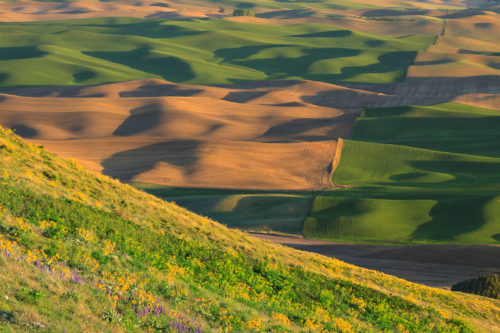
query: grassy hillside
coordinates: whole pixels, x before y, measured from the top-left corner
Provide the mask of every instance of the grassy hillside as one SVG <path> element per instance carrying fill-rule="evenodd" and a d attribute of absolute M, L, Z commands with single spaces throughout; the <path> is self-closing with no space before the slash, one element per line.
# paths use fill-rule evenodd
<path fill-rule="evenodd" d="M 257 7 L 262 8 L 291 9 L 312 9 L 345 10 L 368 9 L 383 8 L 383 6 L 395 8 L 399 10 L 403 9 L 426 8 L 439 8 L 456 9 L 464 5 L 457 1 L 441 3 L 433 1 L 402 1 L 396 0 L 384 2 L 381 4 L 368 0 L 361 0 L 351 1 L 341 0 L 337 1 L 319 0 L 312 1 L 302 0 L 263 0 L 242 1 L 234 0 L 219 0 L 215 5 L 219 5 L 228 6 L 232 8 L 253 8 Z M 214 0 L 201 0 L 195 1 L 187 0 L 175 1 L 175 3 L 183 5 L 196 5 L 203 6 L 204 2 L 209 7 L 214 7 Z M 71 2 L 77 0 L 49 0 L 52 2 Z M 34 1 L 44 2 L 48 0 L 30 0 Z M 15 0 L 0 0 L 6 2 L 10 2 Z M 169 1 L 161 1 L 158 3 L 169 3 Z M 106 2 L 113 2 L 116 0 L 106 0 Z"/>
<path fill-rule="evenodd" d="M 0 134 L 0 226 L 1 326 L 8 330 L 26 330 L 44 328 L 50 331 L 70 330 L 131 331 L 143 330 L 182 331 L 183 327 L 192 331 L 334 331 L 384 330 L 415 331 L 446 331 L 495 330 L 499 325 L 500 305 L 497 301 L 420 286 L 379 273 L 362 269 L 320 256 L 293 250 L 252 238 L 240 232 L 229 230 L 218 224 L 108 178 L 87 171 L 72 161 L 61 160 L 38 146 L 28 144 L 5 129 Z"/>
<path fill-rule="evenodd" d="M 171 201 L 200 215 L 209 217 L 232 228 L 236 228 L 247 231 L 262 232 L 279 232 L 291 234 L 302 234 L 303 223 L 309 212 L 314 196 L 313 192 L 280 192 L 238 190 L 178 188 L 152 184 L 138 183 L 132 183 L 133 186 L 166 200 Z"/>
<path fill-rule="evenodd" d="M 314 200 L 312 213 L 304 225 L 304 233 L 312 237 L 372 241 L 406 242 L 500 243 L 500 237 L 500 142 L 496 128 L 499 117 L 497 111 L 456 104 L 444 104 L 428 107 L 404 107 L 366 110 L 357 123 L 353 141 L 347 141 L 342 154 L 341 162 L 334 175 L 334 182 L 339 185 L 348 185 L 347 189 L 331 191 Z"/>
<path fill-rule="evenodd" d="M 334 174 L 334 183 L 345 187 L 325 192 L 290 192 L 286 193 L 184 189 L 142 184 L 134 185 L 157 196 L 173 201 L 200 214 L 209 216 L 230 226 L 245 230 L 302 233 L 308 237 L 356 242 L 383 243 L 500 243 L 500 139 L 498 135 L 498 111 L 451 103 L 437 105 L 368 109 L 357 121 L 353 140 L 346 140 L 340 164 Z"/>
<path fill-rule="evenodd" d="M 79 20 L 25 23 L 0 23 L 0 86 L 82 85 L 145 78 L 161 78 L 175 82 L 207 84 L 220 84 L 244 81 L 268 79 L 302 78 L 328 82 L 362 82 L 379 83 L 400 81 L 405 78 L 407 68 L 413 61 L 418 50 L 423 50 L 436 39 L 432 36 L 414 35 L 398 38 L 369 34 L 317 24 L 303 24 L 284 26 L 271 26 L 234 22 L 218 19 L 179 21 L 168 21 L 127 18 L 100 18 Z"/>
<path fill-rule="evenodd" d="M 496 157 L 500 157 L 500 134 L 498 130 L 500 123 L 500 114 L 498 110 L 492 110 L 455 103 L 447 103 L 433 106 L 409 106 L 366 110 L 356 125 L 355 140 L 382 143 L 388 143 L 447 152 Z"/>

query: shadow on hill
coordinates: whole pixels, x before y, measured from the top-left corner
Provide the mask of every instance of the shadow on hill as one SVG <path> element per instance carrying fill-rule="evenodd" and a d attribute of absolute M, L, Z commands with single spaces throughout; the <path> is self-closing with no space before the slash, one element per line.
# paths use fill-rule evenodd
<path fill-rule="evenodd" d="M 280 107 L 304 107 L 308 105 L 303 103 L 297 102 L 284 102 L 286 103 L 272 104 L 267 104 L 265 105 Z"/>
<path fill-rule="evenodd" d="M 157 126 L 160 122 L 162 118 L 161 106 L 157 103 L 151 103 L 134 109 L 130 111 L 130 116 L 121 124 L 118 127 L 113 133 L 112 135 L 117 136 L 126 136 L 138 134 L 152 129 Z"/>
<path fill-rule="evenodd" d="M 152 169 L 160 162 L 164 162 L 179 167 L 183 169 L 184 174 L 188 175 L 194 172 L 195 165 L 198 160 L 199 149 L 202 142 L 194 140 L 171 140 L 138 148 L 120 152 L 113 155 L 101 163 L 103 170 L 103 174 L 116 178 L 123 182 L 131 182 L 135 176 Z"/>
<path fill-rule="evenodd" d="M 438 18 L 443 19 L 457 19 L 466 18 L 479 15 L 485 15 L 484 11 L 477 9 L 465 9 L 446 14 L 447 15 L 438 16 Z"/>
<path fill-rule="evenodd" d="M 24 138 L 32 138 L 36 137 L 39 133 L 39 131 L 34 128 L 24 124 L 15 124 L 9 127 L 18 135 Z"/>
<path fill-rule="evenodd" d="M 199 17 L 192 16 L 188 16 L 184 15 L 180 12 L 176 11 L 171 12 L 159 11 L 155 12 L 155 13 L 145 16 L 146 19 L 167 20 L 187 21 L 192 19 L 196 19 Z M 186 33 L 184 36 L 194 35 L 198 33 L 197 32 L 193 33 L 190 32 L 192 31 L 186 31 Z M 166 36 L 169 37 L 171 36 Z"/>
<path fill-rule="evenodd" d="M 272 11 L 261 13 L 256 14 L 255 16 L 261 18 L 277 18 L 288 19 L 299 18 L 308 17 L 313 15 L 317 13 L 316 12 L 310 9 L 300 9 L 292 10 L 294 9 L 290 10 L 282 10 Z"/>
<path fill-rule="evenodd" d="M 489 191 L 498 191 L 500 194 L 500 185 L 495 186 L 495 184 L 500 184 L 500 162 L 494 162 L 468 161 L 458 160 L 458 156 L 450 154 L 451 155 L 441 155 L 441 160 L 433 161 L 428 160 L 424 161 L 405 161 L 409 166 L 417 171 L 405 172 L 389 176 L 390 182 L 381 181 L 375 184 L 382 186 L 390 186 L 395 189 L 399 187 L 403 189 L 410 187 L 422 190 L 426 193 L 430 190 L 438 188 L 444 190 L 458 187 L 462 188 L 489 187 Z M 485 188 L 483 194 L 487 193 Z"/>
<path fill-rule="evenodd" d="M 426 15 L 428 11 L 424 10 L 401 10 L 381 9 L 377 9 L 373 10 L 369 10 L 365 12 L 360 16 L 365 17 L 379 17 L 400 16 L 405 16 L 412 15 L 410 16 L 421 15 Z"/>
<path fill-rule="evenodd" d="M 439 187 L 454 186 L 466 186 L 500 184 L 500 162 L 461 161 L 456 159 L 455 155 L 450 155 L 449 160 L 431 161 L 414 161 L 409 163 L 413 168 L 436 173 L 452 175 L 454 179 L 444 182 L 438 184 Z M 437 184 L 413 183 L 412 185 L 423 187 L 435 187 Z"/>
<path fill-rule="evenodd" d="M 303 83 L 305 81 L 299 80 L 262 80 L 260 81 L 244 81 L 233 84 L 217 85 L 217 87 L 233 89 L 246 89 L 267 88 L 282 88 L 289 87 Z"/>
<path fill-rule="evenodd" d="M 197 89 L 193 88 L 189 89 L 182 88 L 174 84 L 148 84 L 140 86 L 137 90 L 129 91 L 125 91 L 119 92 L 119 97 L 168 97 L 166 96 L 175 97 L 188 97 L 196 95 L 204 91 L 201 89 Z"/>
<path fill-rule="evenodd" d="M 396 51 L 385 53 L 378 57 L 378 63 L 362 66 L 346 66 L 341 69 L 341 74 L 316 74 L 308 75 L 308 78 L 319 81 L 330 82 L 336 82 L 353 78 L 358 75 L 363 74 L 379 74 L 388 73 L 396 71 L 401 71 L 393 81 L 400 82 L 405 81 L 407 69 L 413 62 L 417 54 L 417 51 Z"/>
<path fill-rule="evenodd" d="M 493 26 L 493 24 L 488 22 L 481 22 L 477 23 L 474 23 L 474 26 L 480 28 L 489 28 Z"/>
<path fill-rule="evenodd" d="M 164 8 L 168 8 L 171 6 L 167 3 L 159 2 L 155 3 L 153 3 L 148 6 L 162 7 Z"/>
<path fill-rule="evenodd" d="M 249 2 L 239 2 L 237 3 L 236 4 L 236 8 L 253 8 L 255 7 L 255 3 Z"/>
<path fill-rule="evenodd" d="M 425 61 L 415 61 L 413 64 L 413 66 L 426 66 L 435 65 L 446 64 L 455 62 L 455 60 L 451 59 L 439 59 L 441 60 Z"/>
<path fill-rule="evenodd" d="M 350 138 L 354 125 L 355 117 L 336 117 L 332 118 L 321 118 L 309 119 L 305 118 L 301 119 L 294 119 L 288 122 L 277 125 L 267 130 L 258 140 L 267 139 L 272 139 L 310 141 L 314 141 L 338 139 L 339 137 L 346 138 Z M 327 128 L 327 129 L 324 135 L 315 135 L 307 133 L 321 128 Z"/>
<path fill-rule="evenodd" d="M 309 95 L 301 97 L 304 102 L 324 107 L 340 107 L 344 106 L 357 107 L 379 107 L 394 106 L 417 105 L 428 105 L 449 102 L 460 96 L 468 94 L 496 94 L 500 88 L 500 76 L 490 75 L 483 76 L 459 77 L 458 78 L 448 77 L 440 77 L 425 79 L 408 79 L 404 82 L 385 84 L 361 84 L 351 83 L 342 85 L 349 88 L 355 89 L 358 91 L 346 91 L 336 90 L 322 91 L 314 95 Z"/>
<path fill-rule="evenodd" d="M 327 31 L 311 33 L 298 35 L 292 35 L 287 37 L 311 38 L 340 38 L 347 37 L 351 35 L 352 35 L 352 31 L 348 30 L 335 30 L 331 31 Z"/>
<path fill-rule="evenodd" d="M 194 207 L 193 202 L 187 201 L 184 206 L 189 209 L 205 216 L 209 216 L 215 220 L 224 223 L 233 228 L 248 229 L 269 230 L 281 232 L 301 234 L 303 222 L 311 205 L 312 197 L 303 196 L 299 197 L 280 196 L 276 195 L 246 195 L 239 198 L 235 206 L 225 211 L 217 206 L 217 200 L 212 201 L 215 205 L 211 207 Z"/>
<path fill-rule="evenodd" d="M 362 51 L 357 49 L 337 48 L 318 48 L 316 49 L 307 49 L 303 50 L 304 56 L 291 58 L 285 57 L 279 57 L 260 59 L 256 59 L 235 61 L 234 63 L 241 66 L 248 67 L 261 71 L 273 79 L 281 79 L 294 76 L 302 77 L 306 79 L 333 83 L 349 79 L 361 74 L 368 74 L 370 73 L 377 74 L 389 73 L 400 70 L 397 81 L 403 81 L 406 76 L 406 70 L 412 63 L 416 56 L 416 51 L 400 51 L 390 52 L 380 55 L 377 63 L 364 66 L 346 66 L 342 68 L 340 74 L 309 74 L 310 65 L 316 62 L 328 59 L 354 57 L 362 54 Z"/>
<path fill-rule="evenodd" d="M 94 71 L 87 70 L 83 70 L 73 74 L 73 76 L 75 83 L 79 83 L 85 81 L 95 78 L 97 75 L 98 74 Z"/>
<path fill-rule="evenodd" d="M 373 40 L 368 40 L 364 42 L 365 45 L 371 47 L 379 47 L 385 45 L 386 43 L 385 41 L 376 39 L 371 39 Z"/>
<path fill-rule="evenodd" d="M 235 92 L 230 92 L 224 97 L 221 99 L 228 101 L 238 103 L 245 103 L 249 101 L 260 97 L 265 95 L 269 92 L 267 91 L 233 91 Z"/>
<path fill-rule="evenodd" d="M 458 52 L 460 54 L 469 54 L 478 55 L 491 56 L 498 57 L 500 56 L 500 52 L 496 52 L 478 51 L 466 49 L 459 49 Z"/>
<path fill-rule="evenodd" d="M 20 47 L 0 47 L 0 61 L 7 60 L 13 60 L 31 58 L 37 58 L 42 57 L 48 53 L 44 52 L 40 50 L 35 46 L 24 46 Z"/>
<path fill-rule="evenodd" d="M 81 26 L 90 27 L 105 28 L 107 29 L 107 33 L 121 35 L 126 35 L 139 36 L 151 38 L 169 38 L 189 36 L 205 33 L 204 31 L 191 30 L 175 25 L 162 24 L 164 21 L 142 20 L 139 22 L 131 22 L 122 24 L 118 23 L 102 24 L 76 24 L 75 27 Z"/>
<path fill-rule="evenodd" d="M 310 65 L 320 60 L 347 57 L 353 57 L 361 54 L 361 50 L 344 48 L 317 48 L 313 49 L 307 49 L 303 50 L 304 56 L 290 58 L 281 56 L 269 58 L 235 61 L 234 63 L 238 65 L 252 68 L 263 72 L 271 78 L 275 79 L 279 79 L 296 76 L 314 79 L 317 75 L 308 74 Z M 335 81 L 339 75 L 324 75 L 329 81 Z"/>
<path fill-rule="evenodd" d="M 279 45 L 278 43 L 273 45 L 261 45 L 243 46 L 235 48 L 229 48 L 219 49 L 214 52 L 214 58 L 222 58 L 226 61 L 231 61 L 237 59 L 244 59 L 256 54 L 264 50 L 274 48 L 289 47 L 293 47 L 294 45 L 283 44 Z"/>
<path fill-rule="evenodd" d="M 10 88 L 0 89 L 0 92 L 16 96 L 27 97 L 44 97 L 48 96 L 70 98 L 72 97 L 77 98 L 95 98 L 104 97 L 107 95 L 103 93 L 90 93 L 84 94 L 83 92 L 90 86 L 65 86 L 63 87 L 41 87 L 31 88 L 27 87 L 19 88 Z"/>
<path fill-rule="evenodd" d="M 493 198 L 490 196 L 477 198 L 468 196 L 462 199 L 446 200 L 439 200 L 432 208 L 429 213 L 431 220 L 417 227 L 411 236 L 416 240 L 451 241 L 462 235 L 473 232 L 480 229 L 487 221 L 484 215 L 484 206 Z"/>
<path fill-rule="evenodd" d="M 120 64 L 148 73 L 160 76 L 167 80 L 175 82 L 183 82 L 195 78 L 195 75 L 192 70 L 190 65 L 178 57 L 168 56 L 161 53 L 157 53 L 150 48 L 139 48 L 131 51 L 117 52 L 83 52 L 84 54 Z"/>
<path fill-rule="evenodd" d="M 364 115 L 381 118 L 362 119 L 357 124 L 357 140 L 384 143 L 388 143 L 438 151 L 495 157 L 500 157 L 500 112 L 498 116 L 468 117 L 462 117 L 451 114 L 447 117 L 439 117 L 432 113 L 418 117 L 404 117 L 405 107 L 390 112 L 386 112 L 382 115 L 378 114 L 375 108 L 373 112 L 369 111 Z M 404 116 L 398 117 L 398 112 Z"/>

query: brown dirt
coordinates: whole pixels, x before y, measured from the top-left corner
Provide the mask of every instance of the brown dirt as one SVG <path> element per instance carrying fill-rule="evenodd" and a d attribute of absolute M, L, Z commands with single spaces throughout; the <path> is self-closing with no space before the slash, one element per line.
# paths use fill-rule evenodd
<path fill-rule="evenodd" d="M 302 101 L 300 91 L 311 93 L 324 89 L 323 84 L 295 81 L 282 86 L 262 82 L 251 89 L 176 85 L 160 80 L 141 80 L 100 86 L 80 87 L 7 89 L 0 92 L 0 122 L 3 126 L 15 128 L 17 133 L 65 157 L 74 157 L 92 169 L 126 181 L 137 181 L 176 186 L 226 188 L 290 189 L 294 190 L 331 188 L 330 174 L 338 137 L 350 137 L 359 109 L 341 109 L 313 105 Z"/>
<path fill-rule="evenodd" d="M 108 2 L 102 2 L 98 0 L 84 0 L 86 1 L 64 2 L 46 2 L 26 1 L 0 2 L 0 22 L 44 21 L 53 20 L 63 20 L 102 17 L 134 17 L 160 19 L 174 19 L 203 18 L 219 16 L 217 5 L 210 5 L 206 3 L 202 5 L 179 4 L 175 1 L 149 0 L 142 1 L 128 0 L 124 0 Z"/>
<path fill-rule="evenodd" d="M 430 46 L 427 50 L 419 52 L 413 65 L 408 69 L 408 77 L 414 78 L 431 77 L 465 77 L 483 75 L 500 75 L 500 64 L 499 57 L 494 55 L 500 51 L 500 40 L 498 32 L 500 28 L 500 14 L 491 11 L 465 10 L 457 14 L 440 16 L 445 19 L 440 21 L 443 25 L 442 30 L 435 44 Z"/>
<path fill-rule="evenodd" d="M 126 181 L 137 181 L 176 186 L 196 187 L 299 190 L 318 190 L 331 187 L 330 176 L 335 157 L 337 138 L 351 138 L 355 120 L 363 107 L 433 104 L 450 101 L 458 101 L 486 107 L 497 108 L 500 89 L 500 77 L 485 76 L 462 79 L 445 79 L 411 80 L 405 83 L 386 85 L 355 85 L 349 87 L 309 81 L 262 81 L 221 87 L 179 85 L 160 80 L 141 80 L 94 86 L 80 87 L 16 88 L 0 90 L 0 125 L 17 129 L 17 133 L 63 156 L 76 158 L 92 169 Z"/>
<path fill-rule="evenodd" d="M 252 234 L 252 236 L 291 247 L 297 249 L 317 253 L 344 261 L 365 268 L 376 270 L 414 282 L 434 287 L 449 289 L 454 283 L 486 273 L 500 273 L 500 246 L 490 245 L 427 245 L 405 246 L 375 245 L 363 245 L 340 243 L 308 239 L 297 236 L 279 236 L 259 234 Z"/>

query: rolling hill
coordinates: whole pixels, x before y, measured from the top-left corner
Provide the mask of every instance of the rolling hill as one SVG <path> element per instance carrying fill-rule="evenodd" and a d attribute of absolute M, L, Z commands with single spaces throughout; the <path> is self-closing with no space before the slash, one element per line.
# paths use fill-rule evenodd
<path fill-rule="evenodd" d="M 485 273 L 498 273 L 500 244 L 500 50 L 499 43 L 500 11 L 498 0 L 351 0 L 259 0 L 248 2 L 229 0 L 0 1 L 0 331 L 129 332 L 500 332 L 500 300 L 444 290 L 459 280 Z M 252 16 L 232 16 L 234 8 L 251 8 Z"/>
<path fill-rule="evenodd" d="M 210 331 L 218 329 L 239 331 L 364 330 L 456 331 L 479 330 L 495 331 L 498 327 L 499 302 L 494 300 L 420 286 L 373 271 L 366 270 L 324 257 L 279 246 L 250 237 L 111 179 L 85 170 L 74 161 L 62 160 L 39 146 L 27 143 L 7 129 L 0 131 L 0 195 L 1 213 L 0 236 L 1 256 L 1 325 L 8 330 L 33 329 L 63 330 L 136 331 L 150 329 L 176 331 Z"/>
<path fill-rule="evenodd" d="M 418 50 L 424 50 L 435 40 L 435 36 L 411 35 L 396 38 L 388 36 L 368 34 L 316 23 L 281 26 L 245 23 L 213 18 L 202 20 L 162 20 L 131 18 L 94 18 L 77 20 L 37 22 L 7 23 L 0 24 L 0 32 L 4 37 L 0 43 L 0 86 L 42 86 L 94 84 L 148 78 L 163 79 L 174 82 L 194 84 L 220 84 L 269 79 L 306 79 L 328 82 L 357 82 L 380 83 L 396 82 L 404 80 L 408 66 L 413 62 Z M 23 75 L 28 70 L 30 75 Z"/>
<path fill-rule="evenodd" d="M 353 140 L 345 143 L 340 164 L 334 175 L 334 183 L 341 185 L 350 185 L 347 189 L 331 191 L 315 199 L 311 217 L 306 219 L 304 230 L 305 235 L 324 238 L 328 235 L 333 238 L 374 239 L 390 241 L 423 241 L 473 243 L 498 243 L 500 239 L 500 222 L 498 218 L 500 210 L 499 145 L 495 123 L 498 119 L 498 111 L 451 103 L 431 106 L 405 107 L 369 109 L 358 119 Z"/>

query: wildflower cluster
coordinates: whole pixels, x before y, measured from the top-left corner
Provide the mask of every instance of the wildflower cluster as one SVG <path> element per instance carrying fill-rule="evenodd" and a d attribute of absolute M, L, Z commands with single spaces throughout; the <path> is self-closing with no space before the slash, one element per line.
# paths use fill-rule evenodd
<path fill-rule="evenodd" d="M 197 325 L 192 322 L 189 318 L 187 318 L 181 314 L 172 310 L 169 314 L 170 318 L 172 318 L 172 321 L 170 323 L 170 327 L 182 333 L 202 333 L 201 326 Z"/>
<path fill-rule="evenodd" d="M 11 235 L 16 236 L 21 236 L 21 234 L 31 232 L 31 229 L 29 225 L 21 218 L 15 218 L 11 220 L 11 225 L 9 229 Z"/>
<path fill-rule="evenodd" d="M 156 317 L 166 314 L 166 309 L 157 296 L 150 292 L 146 291 L 143 282 L 139 282 L 139 278 L 134 274 L 124 274 L 110 273 L 105 271 L 101 271 L 101 279 L 98 280 L 96 284 L 97 289 L 104 291 L 112 307 L 116 307 L 119 302 L 130 307 L 136 313 L 138 318 L 142 318 L 150 316 Z"/>
<path fill-rule="evenodd" d="M 273 257 L 246 256 L 234 250 L 237 246 L 218 241 L 211 244 L 179 236 L 185 229 L 176 230 L 175 214 L 167 210 L 158 210 L 158 216 L 145 212 L 143 218 L 134 218 L 134 210 L 121 210 L 120 201 L 115 201 L 113 209 L 102 210 L 88 204 L 98 197 L 79 197 L 79 201 L 67 200 L 69 196 L 59 188 L 59 197 L 46 195 L 56 188 L 48 185 L 31 190 L 24 184 L 10 184 L 2 179 L 0 189 L 0 203 L 6 206 L 9 213 L 23 219 L 17 220 L 10 216 L 2 221 L 0 248 L 5 255 L 25 262 L 61 278 L 94 287 L 99 300 L 106 299 L 104 306 L 111 309 L 109 318 L 119 325 L 166 331 L 199 332 L 202 328 L 192 323 L 205 322 L 207 326 L 225 331 L 272 331 L 275 327 L 279 331 L 348 331 L 366 327 L 382 331 L 393 331 L 400 327 L 410 331 L 435 331 L 437 327 L 443 331 L 460 331 L 461 323 L 448 321 L 432 310 L 344 279 L 332 279 L 341 276 L 333 263 L 327 267 L 330 277 L 281 263 Z M 76 188 L 80 181 L 67 175 L 58 175 L 57 180 Z M 197 316 L 191 320 L 179 314 L 182 309 L 189 309 Z M 113 192 L 119 183 L 103 181 Z M 12 226 L 19 235 L 9 233 L 4 225 Z M 23 234 L 31 237 L 29 243 L 23 243 Z M 95 188 L 84 192 L 95 193 Z M 112 208 L 108 200 L 105 207 Z"/>
<path fill-rule="evenodd" d="M 84 228 L 77 228 L 76 231 L 77 231 L 77 235 L 82 239 L 90 243 L 92 243 L 96 242 L 97 238 L 95 234 L 92 230 L 88 230 Z"/>
<path fill-rule="evenodd" d="M 6 257 L 18 261 L 22 261 L 33 265 L 42 271 L 45 271 L 59 277 L 59 278 L 80 284 L 84 282 L 84 278 L 78 271 L 70 269 L 65 263 L 61 261 L 58 255 L 53 256 L 49 256 L 43 251 L 37 249 L 33 250 L 27 250 L 19 246 L 15 241 L 11 241 L 5 238 L 4 234 L 0 234 L 0 252 Z"/>

